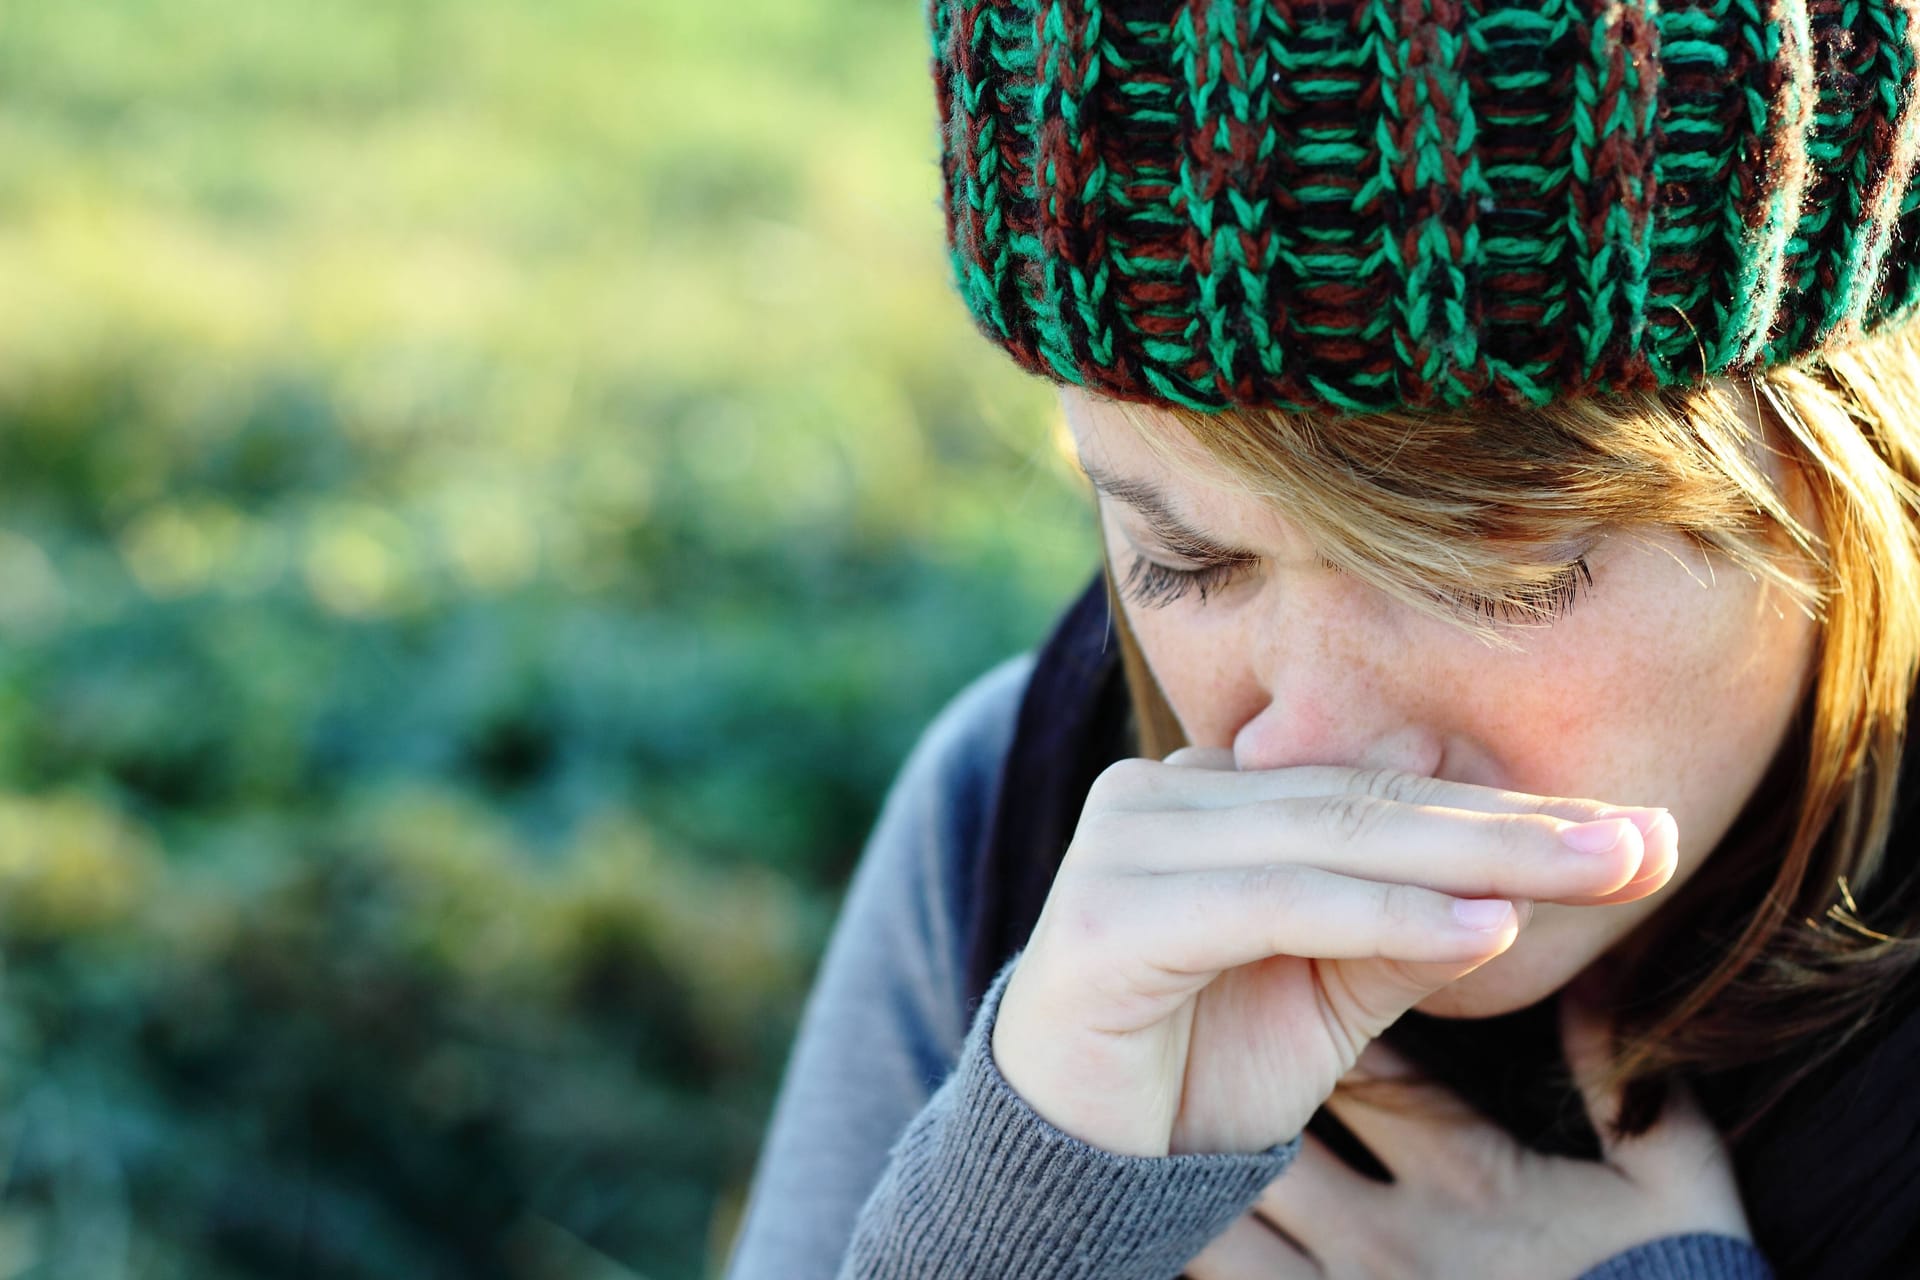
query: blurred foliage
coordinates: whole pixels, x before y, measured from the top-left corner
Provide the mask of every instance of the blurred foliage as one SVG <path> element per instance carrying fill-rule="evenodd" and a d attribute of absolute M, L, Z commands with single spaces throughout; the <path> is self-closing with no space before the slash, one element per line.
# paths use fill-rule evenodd
<path fill-rule="evenodd" d="M 885 787 L 929 717 L 971 676 L 1036 641 L 1099 556 L 1084 509 L 1049 444 L 1054 396 L 975 335 L 945 276 L 932 103 L 919 6 L 859 0 L 693 4 L 509 0 L 16 0 L 0 4 L 0 1155 L 0 1280 L 286 1280 L 290 1277 L 679 1280 L 718 1273 L 812 966 Z"/>

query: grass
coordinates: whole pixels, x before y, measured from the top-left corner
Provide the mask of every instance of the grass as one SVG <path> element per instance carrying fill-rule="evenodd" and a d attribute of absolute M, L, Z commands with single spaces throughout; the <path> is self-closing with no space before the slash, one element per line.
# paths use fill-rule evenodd
<path fill-rule="evenodd" d="M 18 1120 L 0 1207 L 0 1276 L 397 1275 L 686 1278 L 717 1273 L 805 985 L 881 792 L 920 729 L 964 681 L 1040 636 L 1098 559 L 1086 512 L 1049 444 L 1054 396 L 975 334 L 946 278 L 925 41 L 916 9 L 871 2 L 652 6 L 585 0 L 321 0 L 298 6 L 190 0 L 0 5 L 0 564 L 0 825 L 8 826 L 4 1098 Z"/>

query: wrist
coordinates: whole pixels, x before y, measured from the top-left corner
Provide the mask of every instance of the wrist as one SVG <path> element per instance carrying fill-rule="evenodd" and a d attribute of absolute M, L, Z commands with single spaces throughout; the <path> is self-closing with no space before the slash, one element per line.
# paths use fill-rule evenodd
<path fill-rule="evenodd" d="M 1127 1078 L 1127 1060 L 1134 1048 L 1119 1036 L 1107 1044 L 1091 1044 L 1084 1035 L 1065 1031 L 1030 1031 L 1017 1009 L 1009 1013 L 1002 998 L 987 1044 L 994 1066 L 1009 1088 L 1042 1119 L 1060 1131 L 1088 1145 L 1116 1155 L 1152 1157 L 1173 1154 L 1171 1110 L 1112 1087 L 1110 1081 Z"/>

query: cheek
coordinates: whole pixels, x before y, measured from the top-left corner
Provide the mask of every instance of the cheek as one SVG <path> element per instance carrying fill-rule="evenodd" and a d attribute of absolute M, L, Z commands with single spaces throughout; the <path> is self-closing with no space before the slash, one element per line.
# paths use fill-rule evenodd
<path fill-rule="evenodd" d="M 1811 622 L 1782 603 L 1780 618 L 1758 586 L 1716 602 L 1722 607 L 1679 614 L 1657 611 L 1621 620 L 1616 634 L 1625 647 L 1581 639 L 1559 655 L 1565 688 L 1557 711 L 1545 700 L 1527 702 L 1527 717 L 1551 730 L 1509 761 L 1524 762 L 1527 776 L 1514 778 L 1519 789 L 1668 807 L 1680 832 L 1679 866 L 1663 892 L 1637 902 L 1595 908 L 1539 904 L 1527 928 L 1509 951 L 1421 1004 L 1422 1011 L 1441 1016 L 1489 1016 L 1525 1006 L 1563 985 L 1632 931 L 1702 866 L 1750 797 L 1788 729 L 1811 659 L 1815 633 Z"/>
<path fill-rule="evenodd" d="M 1761 586 L 1743 578 L 1709 592 L 1688 584 L 1649 593 L 1652 599 L 1593 618 L 1594 626 L 1568 629 L 1565 641 L 1541 647 L 1530 674 L 1517 680 L 1510 743 L 1533 727 L 1524 776 L 1513 780 L 1522 790 L 1546 790 L 1628 804 L 1664 805 L 1673 811 L 1683 834 L 1683 856 L 1710 848 L 1726 830 L 1772 756 L 1798 701 L 1811 651 L 1813 625 Z"/>

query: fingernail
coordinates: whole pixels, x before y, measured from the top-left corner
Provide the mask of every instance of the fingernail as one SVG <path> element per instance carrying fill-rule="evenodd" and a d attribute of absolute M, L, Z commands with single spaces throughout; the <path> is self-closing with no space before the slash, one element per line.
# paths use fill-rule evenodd
<path fill-rule="evenodd" d="M 1624 819 L 1631 822 L 1641 833 L 1644 839 L 1650 837 L 1659 826 L 1672 823 L 1671 813 L 1665 807 L 1642 807 L 1638 808 L 1614 808 L 1601 810 L 1597 816 L 1601 819 Z"/>
<path fill-rule="evenodd" d="M 1625 887 L 1631 888 L 1663 874 L 1667 868 L 1664 859 L 1654 857 L 1652 852 L 1663 839 L 1672 843 L 1677 852 L 1677 825 L 1671 814 L 1664 810 L 1659 810 L 1641 829 L 1647 854 L 1643 860 L 1644 871 Z M 1660 834 L 1664 828 L 1664 837 Z"/>
<path fill-rule="evenodd" d="M 1635 824 L 1625 819 L 1607 819 L 1566 827 L 1559 833 L 1562 842 L 1576 851 L 1583 853 L 1603 853 L 1614 849 L 1626 836 L 1627 831 L 1635 829 Z"/>
<path fill-rule="evenodd" d="M 1479 931 L 1492 931 L 1503 927 L 1509 916 L 1512 906 L 1504 899 L 1455 899 L 1452 909 L 1456 921 L 1468 929 Z"/>
<path fill-rule="evenodd" d="M 1641 828 L 1644 838 L 1651 844 L 1657 832 L 1664 828 L 1669 834 L 1677 839 L 1677 825 L 1670 812 L 1664 809 L 1656 810 L 1644 825 L 1636 822 Z"/>

